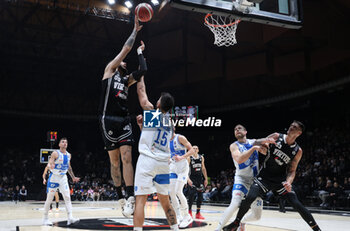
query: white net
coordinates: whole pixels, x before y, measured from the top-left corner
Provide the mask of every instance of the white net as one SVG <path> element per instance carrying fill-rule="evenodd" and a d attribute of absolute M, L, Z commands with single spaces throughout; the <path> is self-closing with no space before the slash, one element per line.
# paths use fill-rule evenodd
<path fill-rule="evenodd" d="M 207 14 L 205 18 L 205 20 L 204 24 L 213 32 L 215 39 L 214 44 L 218 46 L 231 46 L 236 44 L 237 43 L 236 38 L 236 31 L 238 24 L 240 21 L 239 19 L 235 19 L 233 16 L 219 16 L 217 15 Z"/>

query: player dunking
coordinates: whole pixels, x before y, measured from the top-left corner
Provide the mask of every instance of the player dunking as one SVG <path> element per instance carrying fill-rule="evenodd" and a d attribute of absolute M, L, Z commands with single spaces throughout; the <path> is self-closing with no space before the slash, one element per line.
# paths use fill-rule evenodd
<path fill-rule="evenodd" d="M 301 204 L 292 188 L 292 184 L 295 177 L 298 164 L 302 156 L 302 150 L 296 142 L 296 140 L 303 132 L 305 127 L 300 121 L 294 121 L 290 126 L 286 134 L 275 133 L 268 136 L 275 140 L 277 144 L 270 144 L 267 156 L 262 169 L 255 181 L 253 185 L 252 185 L 246 198 L 242 203 L 234 222 L 224 227 L 223 231 L 234 231 L 238 228 L 242 218 L 249 209 L 252 202 L 259 196 L 265 195 L 270 190 L 271 190 L 277 193 L 281 196 L 287 199 L 289 203 L 293 206 L 307 223 L 314 231 L 319 231 L 321 230 L 314 219 L 311 213 Z"/>
<path fill-rule="evenodd" d="M 253 182 L 254 178 L 258 173 L 259 168 L 258 151 L 262 153 L 263 151 L 266 155 L 266 148 L 260 145 L 267 143 L 274 143 L 274 138 L 265 138 L 256 140 L 254 139 L 247 139 L 246 135 L 247 131 L 243 125 L 237 124 L 234 129 L 234 133 L 237 140 L 229 146 L 236 170 L 234 179 L 234 183 L 232 193 L 232 198 L 229 207 L 225 211 L 215 231 L 220 231 L 225 224 L 226 224 L 233 214 L 238 208 L 244 196 L 248 193 L 249 189 Z M 251 207 L 252 211 L 243 218 L 242 223 L 243 224 L 247 221 L 260 220 L 263 204 L 262 198 L 258 197 L 253 203 Z M 244 230 L 244 225 L 241 225 L 240 230 Z"/>
<path fill-rule="evenodd" d="M 79 222 L 79 219 L 75 219 L 72 215 L 72 207 L 70 195 L 70 191 L 67 177 L 66 173 L 68 172 L 74 182 L 77 182 L 81 179 L 75 176 L 71 167 L 70 162 L 71 158 L 71 154 L 67 150 L 68 143 L 67 138 L 61 138 L 59 142 L 59 150 L 57 150 L 52 153 L 48 164 L 51 172 L 47 184 L 47 198 L 44 207 L 44 214 L 43 225 L 52 225 L 52 222 L 48 218 L 48 213 L 50 205 L 57 190 L 59 188 L 65 202 L 68 220 L 67 221 L 67 225 L 70 225 Z"/>
<path fill-rule="evenodd" d="M 176 213 L 177 220 L 180 228 L 184 228 L 193 222 L 193 219 L 188 212 L 188 206 L 186 198 L 183 193 L 183 189 L 188 180 L 189 168 L 187 158 L 195 153 L 195 152 L 192 146 L 185 136 L 179 134 L 175 134 L 173 139 L 170 142 L 170 151 L 171 155 L 170 168 L 170 196 L 172 205 Z M 181 209 L 179 203 L 179 199 L 181 204 Z"/>
<path fill-rule="evenodd" d="M 134 142 L 132 134 L 132 130 L 128 110 L 128 90 L 130 86 L 138 81 L 143 74 L 147 71 L 146 63 L 142 54 L 144 47 L 142 40 L 141 45 L 137 50 L 140 68 L 128 75 L 127 73 L 126 64 L 123 60 L 132 48 L 138 31 L 142 28 L 135 16 L 135 22 L 133 31 L 118 55 L 106 66 L 102 80 L 102 90 L 99 111 L 100 128 L 105 145 L 105 148 L 108 152 L 110 160 L 111 170 L 111 176 L 115 185 L 119 200 L 122 207 L 123 216 L 130 217 L 134 210 L 134 203 L 135 203 L 133 182 L 134 172 L 132 164 L 132 145 Z M 120 165 L 120 155 L 123 165 L 123 176 L 126 187 L 126 201 L 121 188 L 122 183 Z"/>
<path fill-rule="evenodd" d="M 173 134 L 173 130 L 171 126 L 164 126 L 163 121 L 168 120 L 167 125 L 170 119 L 166 114 L 174 105 L 174 98 L 168 93 L 162 93 L 161 96 L 157 102 L 157 111 L 153 113 L 154 118 L 161 117 L 160 123 L 160 127 L 154 128 L 142 128 L 142 115 L 137 116 L 137 121 L 142 131 L 139 143 L 139 152 L 140 154 L 137 163 L 135 175 L 135 188 L 136 202 L 134 216 L 133 218 L 135 231 L 141 231 L 144 221 L 144 208 L 148 195 L 157 191 L 158 198 L 165 213 L 171 230 L 179 230 L 176 218 L 176 215 L 170 203 L 169 196 L 169 166 L 168 162 L 170 158 L 169 144 Z M 139 100 L 143 110 L 149 110 L 153 109 L 153 105 L 148 100 L 143 79 L 137 84 Z"/>
<path fill-rule="evenodd" d="M 51 172 L 48 165 L 45 168 L 42 176 L 43 180 L 43 184 L 46 185 L 47 183 L 48 174 L 49 176 Z M 55 194 L 54 198 L 55 196 L 56 207 L 56 211 L 60 210 L 59 209 L 59 198 L 58 189 L 55 193 Z M 50 203 L 50 211 L 52 208 L 52 203 Z"/>
<path fill-rule="evenodd" d="M 189 188 L 189 193 L 188 197 L 189 197 L 188 201 L 189 211 L 190 216 L 192 217 L 192 206 L 195 196 L 196 192 L 197 194 L 197 210 L 195 218 L 198 219 L 206 219 L 201 215 L 200 210 L 203 199 L 203 193 L 208 183 L 207 173 L 206 168 L 204 163 L 204 159 L 203 155 L 199 154 L 199 150 L 198 146 L 193 146 L 193 148 L 195 152 L 193 156 L 190 156 L 189 160 L 190 170 L 190 176 L 188 180 Z"/>

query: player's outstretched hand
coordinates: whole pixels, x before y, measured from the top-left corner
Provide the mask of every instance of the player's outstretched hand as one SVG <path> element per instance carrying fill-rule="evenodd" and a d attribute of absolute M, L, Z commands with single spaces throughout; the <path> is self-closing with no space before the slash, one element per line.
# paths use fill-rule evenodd
<path fill-rule="evenodd" d="M 134 28 L 137 32 L 141 30 L 143 26 L 141 25 L 139 25 L 139 21 L 136 15 L 135 14 L 134 24 Z"/>
<path fill-rule="evenodd" d="M 80 181 L 80 178 L 78 177 L 74 177 L 73 180 L 74 184 L 75 183 Z"/>
<path fill-rule="evenodd" d="M 292 186 L 289 182 L 285 181 L 284 183 L 283 181 L 283 185 L 287 192 L 291 192 L 292 188 Z"/>
<path fill-rule="evenodd" d="M 141 39 L 141 45 L 136 49 L 139 50 L 144 51 L 145 47 L 145 45 L 143 41 Z"/>

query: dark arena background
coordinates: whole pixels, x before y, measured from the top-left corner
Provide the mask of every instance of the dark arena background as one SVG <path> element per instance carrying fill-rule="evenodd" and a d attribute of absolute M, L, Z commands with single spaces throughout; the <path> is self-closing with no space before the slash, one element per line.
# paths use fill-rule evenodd
<path fill-rule="evenodd" d="M 0 190 L 0 230 L 49 230 L 41 226 L 46 192 L 42 177 L 46 164 L 40 162 L 40 148 L 58 148 L 58 142 L 47 142 L 48 131 L 57 132 L 57 138 L 68 137 L 68 150 L 72 155 L 71 166 L 81 182 L 75 183 L 68 176 L 74 216 L 81 219 L 79 224 L 67 228 L 88 230 L 121 229 L 132 230 L 132 220 L 123 217 L 110 173 L 110 161 L 100 132 L 98 114 L 101 91 L 101 81 L 105 67 L 119 52 L 132 31 L 135 5 L 146 2 L 153 6 L 154 14 L 152 20 L 146 23 L 138 34 L 133 48 L 125 59 L 129 71 L 136 70 L 138 66 L 137 48 L 142 40 L 146 46 L 144 53 L 148 68 L 145 78 L 146 90 L 150 101 L 155 105 L 161 92 L 170 92 L 174 97 L 176 107 L 197 106 L 196 117 L 204 120 L 210 117 L 221 120 L 221 127 L 176 126 L 176 132 L 183 135 L 204 154 L 209 183 L 206 189 L 201 213 L 207 219 L 194 221 L 192 228 L 200 230 L 214 230 L 230 200 L 235 171 L 229 147 L 235 141 L 234 126 L 240 123 L 247 128 L 247 138 L 262 138 L 274 132 L 286 133 L 289 126 L 294 120 L 303 121 L 307 130 L 296 140 L 304 151 L 296 173 L 293 188 L 301 202 L 311 211 L 322 230 L 349 230 L 350 220 L 350 45 L 350 0 L 300 0 L 303 17 L 301 29 L 291 29 L 246 21 L 239 23 L 236 34 L 237 45 L 219 48 L 213 44 L 214 35 L 204 24 L 204 14 L 175 8 L 161 1 L 130 1 L 131 7 L 126 7 L 124 0 L 109 1 L 105 0 L 0 0 Z M 271 193 L 264 200 L 264 208 L 261 221 L 247 223 L 247 230 L 312 230 L 287 202 L 284 211 L 279 205 L 278 198 Z M 142 113 L 135 85 L 129 88 L 128 104 L 135 143 L 132 148 L 132 159 L 134 170 L 139 156 L 138 145 L 140 130 L 136 122 L 136 116 Z M 170 229 L 155 195 L 150 195 L 146 207 L 146 221 L 144 229 Z M 51 210 L 48 217 L 54 222 L 53 230 L 67 229 L 64 201 L 61 196 L 59 211 Z M 27 195 L 19 195 L 16 186 L 25 187 Z"/>

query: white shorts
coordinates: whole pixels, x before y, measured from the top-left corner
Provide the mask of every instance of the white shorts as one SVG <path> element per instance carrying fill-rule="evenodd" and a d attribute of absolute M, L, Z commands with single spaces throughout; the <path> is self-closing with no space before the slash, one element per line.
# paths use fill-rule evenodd
<path fill-rule="evenodd" d="M 170 164 L 170 181 L 176 181 L 176 180 L 186 184 L 188 179 L 189 171 L 189 165 L 186 159 L 184 159 L 182 160 L 177 162 L 175 161 L 171 161 Z"/>
<path fill-rule="evenodd" d="M 50 192 L 56 192 L 58 188 L 59 189 L 61 193 L 68 192 L 70 191 L 68 183 L 67 175 L 66 174 L 62 175 L 56 175 L 51 173 L 48 180 L 47 185 L 47 193 Z"/>
<path fill-rule="evenodd" d="M 135 195 L 147 195 L 156 192 L 163 195 L 169 195 L 169 182 L 170 184 L 169 175 L 169 166 L 168 161 L 160 161 L 145 155 L 141 154 L 140 155 L 137 162 L 135 176 L 135 180 L 134 184 L 135 188 Z"/>
<path fill-rule="evenodd" d="M 232 191 L 232 200 L 242 201 L 241 200 L 247 195 L 252 184 L 254 180 L 252 179 L 254 178 L 244 178 L 240 176 L 235 176 L 235 179 Z M 253 209 L 262 209 L 263 205 L 263 201 L 261 197 L 257 197 L 250 207 Z"/>

